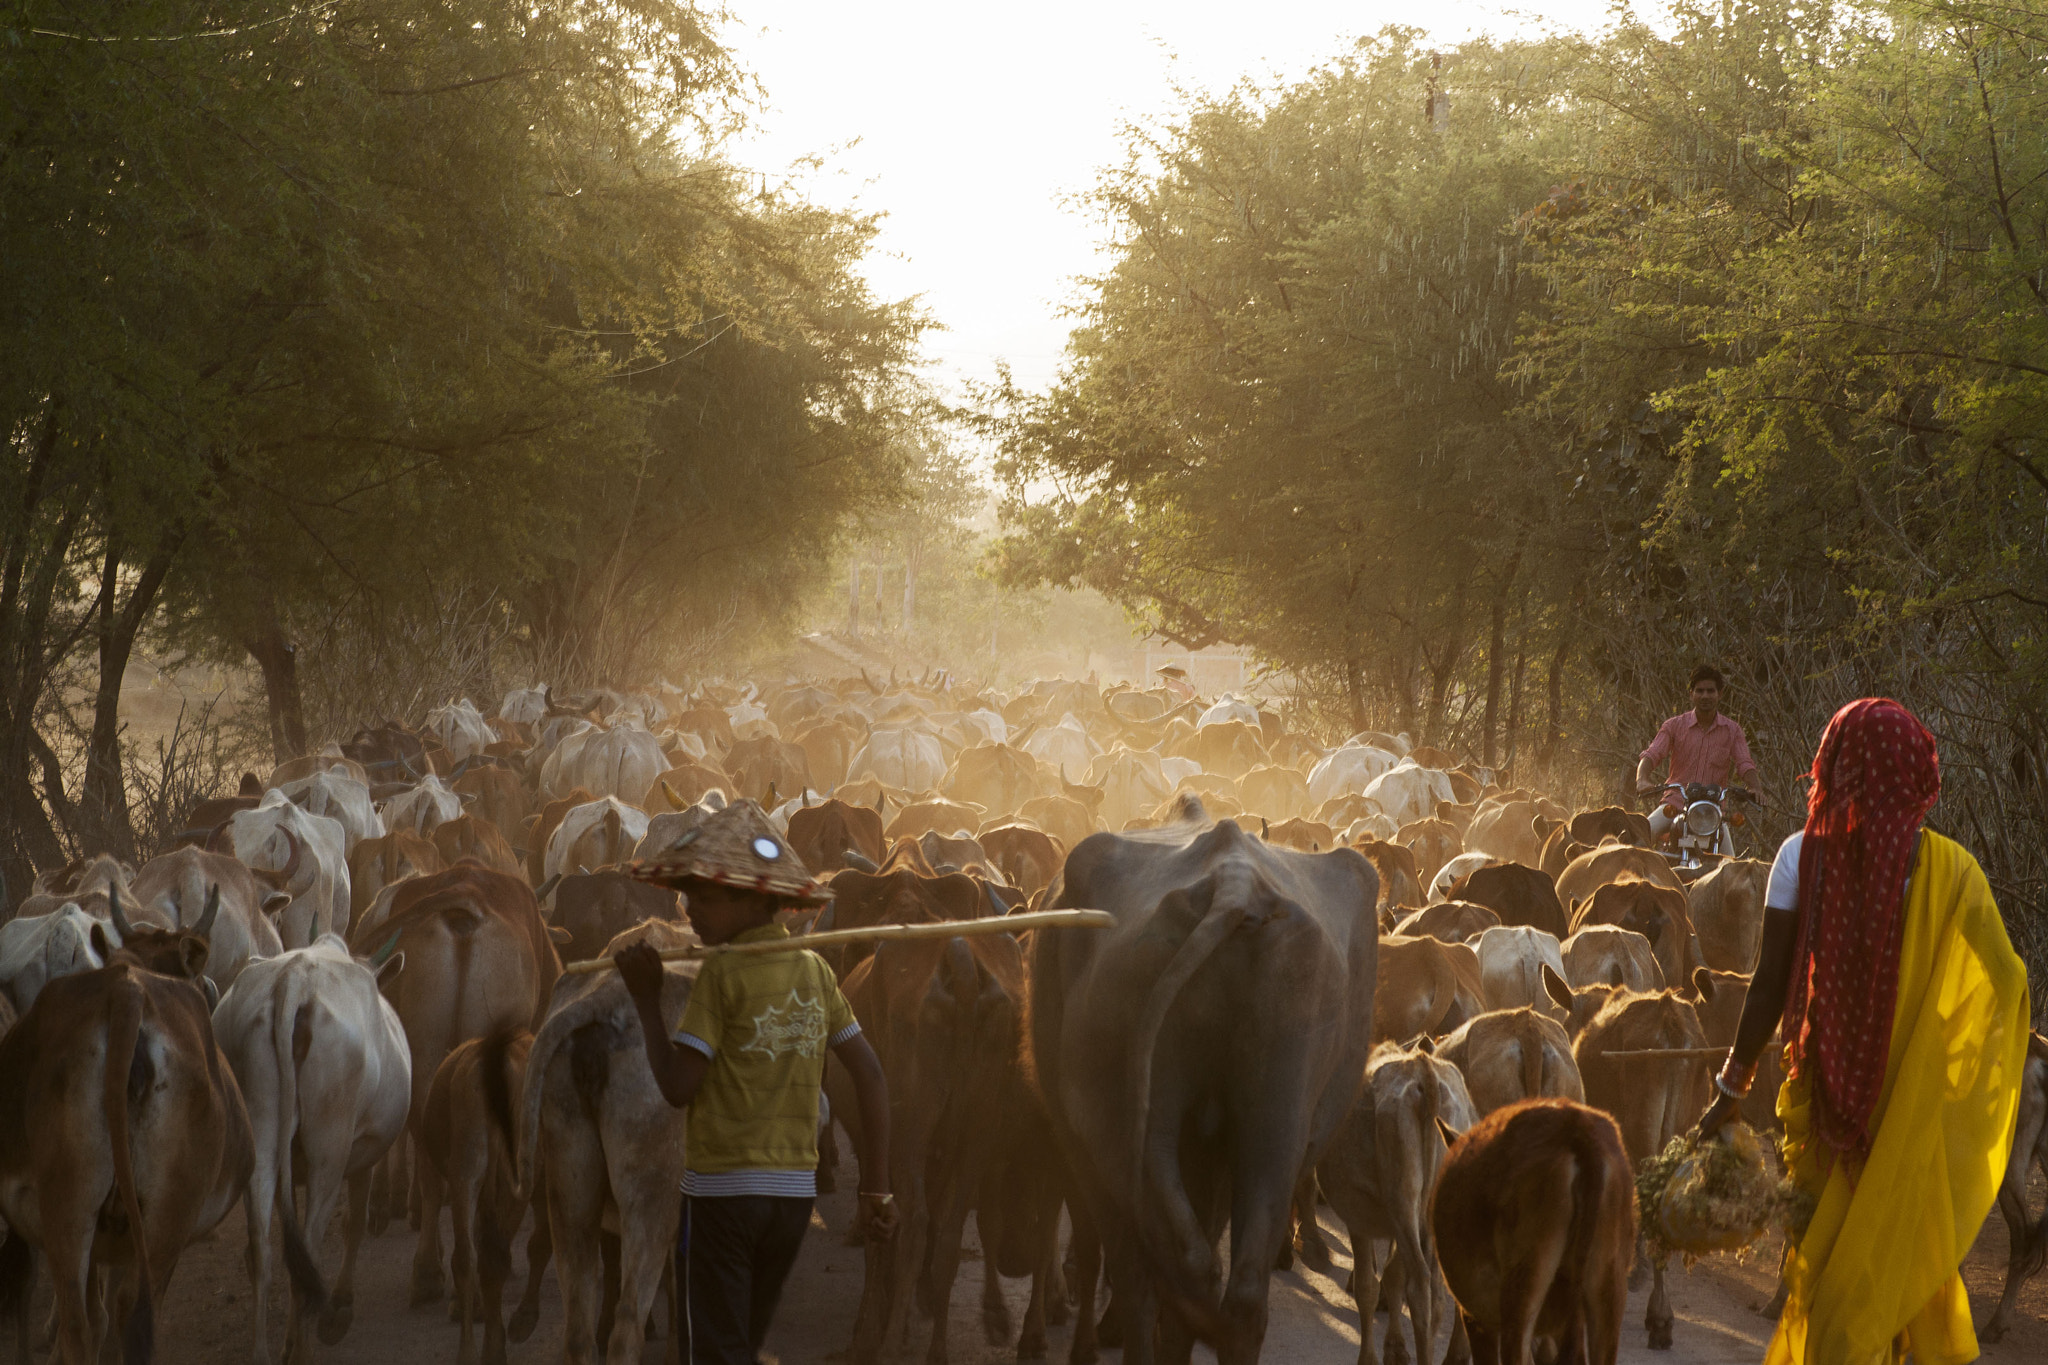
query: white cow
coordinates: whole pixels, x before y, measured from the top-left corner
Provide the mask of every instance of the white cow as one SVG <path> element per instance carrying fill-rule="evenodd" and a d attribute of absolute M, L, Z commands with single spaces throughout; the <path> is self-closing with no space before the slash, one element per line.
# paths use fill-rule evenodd
<path fill-rule="evenodd" d="M 317 1249 L 346 1184 L 355 1204 L 366 1198 L 373 1169 L 404 1128 L 409 1111 L 411 1065 L 407 1041 L 396 1010 L 380 993 L 380 983 L 403 969 L 403 955 L 375 964 L 353 959 L 340 936 L 325 933 L 310 946 L 249 964 L 213 1012 L 213 1030 L 246 1099 L 254 1141 L 255 1162 L 246 1193 L 256 1361 L 271 1360 L 266 1316 L 273 1273 L 272 1213 L 280 1214 L 288 1249 L 310 1229 Z M 347 1329 L 362 1220 L 347 1219 L 343 1267 L 321 1316 L 321 1337 L 331 1341 Z M 292 1295 L 286 1357 L 301 1362 L 311 1359 L 312 1322 L 300 1295 Z M 295 1195 L 300 1182 L 307 1192 L 302 1202 Z"/>
<path fill-rule="evenodd" d="M 1458 855 L 1445 864 L 1431 880 L 1427 896 L 1427 903 L 1432 904 L 1448 901 L 1451 887 L 1459 880 L 1482 868 L 1499 864 L 1500 860 L 1483 852 L 1472 852 Z"/>
<path fill-rule="evenodd" d="M 1357 845 L 1367 840 L 1392 841 L 1399 832 L 1393 821 L 1383 814 L 1376 813 L 1356 819 L 1344 832 L 1343 839 L 1346 844 Z"/>
<path fill-rule="evenodd" d="M 1203 769 L 1200 763 L 1193 759 L 1182 757 L 1163 757 L 1160 761 L 1161 775 L 1177 790 L 1184 778 L 1202 774 Z"/>
<path fill-rule="evenodd" d="M 1105 795 L 1098 814 L 1111 831 L 1121 830 L 1130 820 L 1148 816 L 1173 795 L 1175 784 L 1167 779 L 1160 756 L 1154 751 L 1119 748 L 1116 752 L 1096 758 L 1087 775 L 1087 785 L 1102 787 Z"/>
<path fill-rule="evenodd" d="M 1318 808 L 1324 803 L 1341 796 L 1364 794 L 1374 781 L 1400 762 L 1397 756 L 1385 750 L 1368 746 L 1354 745 L 1337 749 L 1316 764 L 1309 774 L 1310 801 Z"/>
<path fill-rule="evenodd" d="M 388 831 L 372 799 L 367 785 L 338 767 L 287 783 L 279 787 L 292 802 L 311 814 L 336 820 L 343 828 L 346 853 L 352 853 L 361 840 L 383 837 Z"/>
<path fill-rule="evenodd" d="M 49 913 L 15 918 L 0 926 L 0 994 L 10 1000 L 19 1014 L 26 1014 L 46 985 L 59 977 L 100 968 L 104 963 L 91 946 L 90 934 L 97 921 L 74 904 L 68 903 Z M 118 937 L 108 933 L 107 938 L 118 943 Z"/>
<path fill-rule="evenodd" d="M 744 701 L 725 708 L 736 741 L 760 738 L 780 738 L 779 729 L 769 720 L 764 707 L 752 701 Z"/>
<path fill-rule="evenodd" d="M 1540 970 L 1546 965 L 1563 978 L 1565 965 L 1560 943 L 1552 934 L 1529 926 L 1505 926 L 1486 929 L 1474 943 L 1480 963 L 1483 996 L 1488 1010 L 1510 1009 L 1526 1006 L 1561 1020 L 1565 1013 L 1545 991 Z"/>
<path fill-rule="evenodd" d="M 611 796 L 627 802 L 639 801 L 669 765 L 658 738 L 651 732 L 636 725 L 622 725 L 609 729 L 590 727 L 565 736 L 542 765 L 541 788 L 552 799 L 560 799 L 579 787 L 599 796 Z"/>
<path fill-rule="evenodd" d="M 458 761 L 481 752 L 495 737 L 481 713 L 466 697 L 429 711 L 424 729 Z"/>
<path fill-rule="evenodd" d="M 206 923 L 209 952 L 204 973 L 222 991 L 229 989 L 250 960 L 276 956 L 285 948 L 274 920 L 293 904 L 293 897 L 274 884 L 284 879 L 278 873 L 258 873 L 228 852 L 211 852 L 187 844 L 151 860 L 140 869 L 134 881 L 135 900 L 127 912 L 138 923 L 146 918 L 167 927 L 182 927 L 196 931 Z"/>
<path fill-rule="evenodd" d="M 1225 694 L 1203 712 L 1196 722 L 1197 729 L 1233 721 L 1240 721 L 1257 730 L 1261 727 L 1257 709 L 1253 704 L 1234 694 Z"/>
<path fill-rule="evenodd" d="M 1455 801 L 1455 794 L 1447 774 L 1437 770 L 1424 768 L 1405 759 L 1372 781 L 1362 794 L 1377 801 L 1383 812 L 1402 826 L 1435 815 L 1437 801 Z"/>
<path fill-rule="evenodd" d="M 229 820 L 228 831 L 232 853 L 251 868 L 279 872 L 292 902 L 277 918 L 277 930 L 285 948 L 306 946 L 324 933 L 347 931 L 352 902 L 344 829 L 339 821 L 300 810 L 282 790 L 267 791 L 257 809 L 235 813 Z"/>
<path fill-rule="evenodd" d="M 1589 925 L 1570 936 L 1562 946 L 1564 967 L 1560 974 L 1576 990 L 1594 986 L 1619 985 L 1635 991 L 1654 992 L 1666 988 L 1665 976 L 1647 936 L 1614 924 Z"/>
<path fill-rule="evenodd" d="M 643 811 L 609 796 L 571 808 L 550 837 L 544 857 L 544 876 L 551 878 L 575 872 L 581 867 L 595 868 L 628 860 L 649 829 L 649 817 Z"/>
<path fill-rule="evenodd" d="M 942 746 L 936 735 L 906 726 L 885 726 L 874 730 L 849 761 L 847 778 L 849 782 L 871 776 L 887 786 L 915 794 L 935 789 L 944 776 L 947 767 Z"/>
<path fill-rule="evenodd" d="M 1076 717 L 1069 711 L 1054 725 L 1034 732 L 1025 739 L 1022 747 L 1032 756 L 1065 772 L 1084 774 L 1093 760 L 1101 753 L 1101 749 Z"/>
<path fill-rule="evenodd" d="M 428 838 L 439 825 L 460 818 L 463 812 L 463 797 L 449 788 L 438 775 L 429 773 L 409 790 L 389 799 L 382 808 L 383 822 L 389 832 L 409 832 Z"/>
<path fill-rule="evenodd" d="M 537 686 L 530 688 L 516 688 L 507 691 L 497 717 L 509 722 L 521 724 L 534 724 L 543 719 L 547 714 L 546 688 Z"/>

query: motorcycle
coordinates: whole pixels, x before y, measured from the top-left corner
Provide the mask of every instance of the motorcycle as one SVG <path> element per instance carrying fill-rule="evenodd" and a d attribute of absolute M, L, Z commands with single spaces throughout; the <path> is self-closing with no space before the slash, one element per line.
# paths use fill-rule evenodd
<path fill-rule="evenodd" d="M 1673 784 L 1645 791 L 1663 803 L 1668 794 L 1675 793 L 1680 797 L 1680 809 L 1672 823 L 1670 831 L 1659 840 L 1660 850 L 1682 878 L 1688 881 L 1708 871 L 1722 859 L 1735 856 L 1733 831 L 1747 824 L 1744 806 L 1762 806 L 1752 791 L 1738 786 L 1721 787 L 1704 783 Z"/>

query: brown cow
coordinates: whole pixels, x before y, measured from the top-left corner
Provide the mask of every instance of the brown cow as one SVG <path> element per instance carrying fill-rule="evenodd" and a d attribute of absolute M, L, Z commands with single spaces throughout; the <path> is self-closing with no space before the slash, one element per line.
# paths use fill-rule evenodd
<path fill-rule="evenodd" d="M 813 782 L 826 790 L 834 789 L 844 780 L 850 760 L 862 742 L 862 733 L 846 720 L 834 719 L 810 724 L 795 734 L 793 741 L 804 751 Z"/>
<path fill-rule="evenodd" d="M 984 743 L 961 751 L 940 783 L 939 792 L 953 801 L 980 808 L 988 818 L 1003 819 L 1015 813 L 1026 803 L 1046 793 L 1047 781 L 1041 776 L 1039 762 L 1027 753 L 1006 744 Z"/>
<path fill-rule="evenodd" d="M 533 892 L 521 879 L 465 861 L 443 871 L 410 880 L 397 887 L 387 919 L 350 947 L 361 956 L 387 955 L 392 950 L 405 952 L 407 968 L 384 988 L 405 1027 L 412 1064 L 414 1132 L 433 1077 L 448 1053 L 465 1041 L 500 1031 L 538 1027 L 562 964 Z M 438 1204 L 424 1202 L 434 1191 L 422 1181 L 421 1236 L 414 1263 L 412 1301 L 417 1304 L 438 1299 L 443 1291 Z M 403 1159 L 396 1146 L 381 1181 L 396 1181 Z M 382 1224 L 383 1210 L 372 1208 L 372 1232 Z"/>
<path fill-rule="evenodd" d="M 1998 1207 L 2007 1226 L 2009 1251 L 2007 1275 L 2000 1301 L 1980 1335 L 1983 1341 L 2001 1342 L 2010 1325 L 2020 1288 L 2048 1261 L 2048 1214 L 2038 1223 L 2030 1223 L 2027 1198 L 2030 1171 L 2038 1165 L 2048 1175 L 2048 1039 L 2037 1032 L 2031 1035 L 2027 1060 L 2024 1065 L 2013 1147 L 1998 1195 Z"/>
<path fill-rule="evenodd" d="M 1573 935 L 1591 925 L 1612 924 L 1641 934 L 1648 940 L 1667 985 L 1690 982 L 1694 968 L 1700 966 L 1688 912 L 1687 898 L 1684 891 L 1632 877 L 1600 885 L 1588 899 L 1576 905 L 1570 928 Z"/>
<path fill-rule="evenodd" d="M 251 1127 L 241 1092 L 215 1040 L 206 999 L 194 984 L 207 959 L 206 925 L 193 933 L 129 925 L 119 950 L 95 924 L 91 946 L 108 965 L 51 981 L 0 1043 L 0 1214 L 9 1230 L 0 1247 L 0 1302 L 14 1314 L 26 1312 L 33 1248 L 42 1252 L 56 1277 L 56 1359 L 77 1365 L 123 1353 L 129 1361 L 149 1357 L 155 1313 L 185 1247 L 217 1225 L 242 1197 L 254 1165 Z M 284 1219 L 294 1283 L 315 1300 L 322 1293 L 301 1229 L 288 1211 Z M 103 1354 L 103 1333 L 117 1323 L 127 1350 Z"/>
<path fill-rule="evenodd" d="M 685 711 L 665 724 L 665 730 L 694 734 L 713 752 L 723 754 L 734 746 L 734 734 L 730 718 L 724 710 L 714 706 L 704 706 Z"/>
<path fill-rule="evenodd" d="M 925 875 L 909 867 L 897 867 L 877 875 L 844 870 L 829 880 L 834 899 L 813 925 L 817 931 L 858 928 L 891 923 L 915 923 L 975 919 L 1005 912 L 988 895 L 987 884 L 963 873 Z M 853 944 L 820 948 L 819 953 L 843 979 L 873 951 L 871 945 Z M 906 841 L 904 847 L 916 851 L 915 841 Z"/>
<path fill-rule="evenodd" d="M 1270 843 L 1309 852 L 1322 852 L 1335 848 L 1339 841 L 1334 830 L 1322 823 L 1297 817 L 1274 823 L 1262 830 L 1262 837 Z"/>
<path fill-rule="evenodd" d="M 1393 841 L 1410 849 L 1414 854 L 1418 878 L 1423 885 L 1429 884 L 1446 863 L 1462 851 L 1462 837 L 1456 827 L 1444 820 L 1432 818 L 1413 822 L 1401 827 Z"/>
<path fill-rule="evenodd" d="M 1694 1006 L 1709 1047 L 1729 1048 L 1733 1047 L 1750 979 L 1749 975 L 1703 968 L 1694 972 L 1693 983 L 1697 997 Z M 1777 1128 L 1776 1101 L 1783 1079 L 1782 1049 L 1775 1035 L 1758 1060 L 1758 1068 L 1751 1088 L 1741 1105 L 1741 1119 L 1761 1133 Z"/>
<path fill-rule="evenodd" d="M 513 875 L 521 875 L 523 870 L 519 859 L 494 823 L 480 815 L 468 814 L 436 826 L 431 839 L 444 861 L 444 865 L 451 865 L 465 858 L 471 858 L 487 867 Z"/>
<path fill-rule="evenodd" d="M 1640 991 L 1659 991 L 1668 984 L 1650 943 L 1644 935 L 1617 925 L 1593 924 L 1575 933 L 1562 945 L 1565 978 L 1575 989 L 1596 985 L 1623 986 Z"/>
<path fill-rule="evenodd" d="M 1592 850 L 1592 846 L 1581 844 L 1571 839 L 1567 827 L 1561 823 L 1552 825 L 1544 837 L 1537 867 L 1554 881 L 1574 859 Z"/>
<path fill-rule="evenodd" d="M 1705 1048 L 1706 1038 L 1694 1006 L 1672 989 L 1652 994 L 1616 989 L 1578 1036 L 1573 1049 L 1584 1081 L 1587 1102 L 1611 1114 L 1619 1125 L 1632 1167 L 1662 1152 L 1669 1139 L 1684 1133 L 1705 1110 L 1709 1089 L 1709 1063 L 1697 1058 L 1619 1060 L 1608 1053 Z M 1665 1285 L 1665 1260 L 1656 1257 L 1652 1264 L 1654 1279 L 1644 1319 L 1651 1349 L 1669 1349 L 1675 1321 Z"/>
<path fill-rule="evenodd" d="M 1668 861 L 1654 850 L 1618 844 L 1604 844 L 1574 858 L 1556 880 L 1556 893 L 1568 912 L 1578 902 L 1588 899 L 1598 887 L 1630 875 L 1684 891 L 1684 885 Z"/>
<path fill-rule="evenodd" d="M 1476 800 L 1468 802 L 1438 800 L 1434 809 L 1434 818 L 1451 826 L 1462 841 L 1468 832 L 1477 812 Z M 1454 791 L 1463 775 L 1447 773 L 1446 776 L 1453 779 Z"/>
<path fill-rule="evenodd" d="M 1558 1358 L 1613 1365 L 1617 1358 L 1637 1229 L 1633 1170 L 1613 1119 L 1569 1100 L 1528 1100 L 1491 1113 L 1452 1142 L 1431 1200 L 1430 1217 L 1445 1278 L 1460 1308 L 1474 1361 L 1494 1365 L 1531 1365 L 1537 1335 L 1556 1343 Z"/>
<path fill-rule="evenodd" d="M 649 919 L 680 925 L 684 924 L 684 904 L 678 891 L 642 881 L 614 868 L 594 872 L 565 874 L 556 885 L 550 922 L 567 940 L 559 940 L 559 951 L 565 963 L 588 960 L 601 956 L 608 942 Z"/>
<path fill-rule="evenodd" d="M 928 831 L 918 837 L 916 841 L 934 872 L 965 872 L 992 882 L 1001 881 L 1002 877 L 982 845 L 972 836 L 945 837 L 934 831 Z"/>
<path fill-rule="evenodd" d="M 1502 862 L 1515 862 L 1530 866 L 1540 866 L 1544 840 L 1552 825 L 1531 799 L 1483 801 L 1465 833 L 1463 850 L 1488 853 Z"/>
<path fill-rule="evenodd" d="M 1356 849 L 1373 864 L 1378 874 L 1381 888 L 1381 908 L 1420 907 L 1423 903 L 1425 882 L 1419 875 L 1414 854 L 1409 848 L 1389 841 L 1368 840 L 1355 845 Z"/>
<path fill-rule="evenodd" d="M 1704 964 L 1717 971 L 1753 972 L 1759 952 L 1770 863 L 1754 859 L 1727 859 L 1694 882 L 1688 890 L 1689 914 Z"/>
<path fill-rule="evenodd" d="M 1525 925 L 1548 933 L 1561 940 L 1569 934 L 1571 927 L 1564 907 L 1550 881 L 1536 868 L 1511 863 L 1479 868 L 1451 888 L 1450 899 L 1460 899 L 1492 909 L 1506 926 Z"/>
<path fill-rule="evenodd" d="M 881 815 L 871 808 L 853 805 L 835 798 L 791 812 L 788 824 L 788 842 L 805 867 L 818 876 L 851 867 L 873 872 L 886 857 L 888 848 Z"/>
<path fill-rule="evenodd" d="M 435 842 L 410 831 L 400 831 L 360 841 L 348 857 L 351 903 L 350 924 L 359 923 L 371 905 L 386 887 L 408 878 L 441 870 L 449 864 Z"/>
<path fill-rule="evenodd" d="M 1250 769 L 1238 782 L 1239 798 L 1245 810 L 1254 812 L 1274 822 L 1290 821 L 1305 815 L 1311 802 L 1305 776 L 1297 769 L 1267 763 Z"/>
<path fill-rule="evenodd" d="M 1397 936 L 1430 937 L 1448 943 L 1468 943 L 1490 928 L 1501 926 L 1500 917 L 1489 908 L 1464 901 L 1446 901 L 1414 912 L 1398 923 L 1392 932 Z"/>
<path fill-rule="evenodd" d="M 1269 758 L 1259 729 L 1242 721 L 1226 721 L 1200 728 L 1179 743 L 1169 742 L 1164 750 L 1168 755 L 1193 758 L 1201 764 L 1203 771 L 1221 774 L 1238 781 L 1254 768 L 1267 762 Z"/>
<path fill-rule="evenodd" d="M 927 1365 L 946 1362 L 950 1304 L 967 1213 L 985 1200 L 990 1157 L 1029 1098 L 1018 1058 L 1025 997 L 1025 961 L 1014 937 L 992 936 L 881 944 L 845 977 L 845 993 L 890 1077 L 890 1175 L 902 1206 L 887 1297 L 874 1285 L 863 1296 L 851 1353 L 858 1365 L 876 1360 L 883 1342 L 908 1329 L 912 1294 L 919 1291 L 933 1320 Z M 858 1107 L 844 1072 L 833 1067 L 834 1110 L 859 1144 Z M 1040 1277 L 1051 1270 L 1049 1255 L 1031 1271 Z M 1001 1302 L 1000 1285 L 985 1280 L 985 1291 Z"/>
<path fill-rule="evenodd" d="M 506 839 L 523 832 L 527 815 L 531 813 L 531 803 L 527 792 L 517 773 L 509 768 L 496 765 L 471 767 L 451 784 L 451 789 L 469 800 L 468 813 L 487 821 Z"/>
<path fill-rule="evenodd" d="M 1026 824 L 1006 824 L 983 830 L 976 838 L 1006 881 L 1029 896 L 1049 884 L 1060 869 L 1065 853 L 1058 841 L 1043 831 Z"/>
<path fill-rule="evenodd" d="M 641 809 L 651 813 L 672 809 L 686 809 L 714 791 L 730 795 L 736 786 L 730 777 L 713 767 L 692 763 L 672 767 L 663 773 L 652 783 L 640 802 Z"/>
<path fill-rule="evenodd" d="M 528 883 L 538 886 L 546 877 L 546 851 L 553 834 L 569 811 L 597 799 L 588 789 L 578 787 L 563 798 L 545 803 L 539 812 L 528 818 L 525 827 L 526 842 L 525 869 Z"/>
<path fill-rule="evenodd" d="M 1649 847 L 1654 839 L 1647 816 L 1615 805 L 1603 808 L 1582 810 L 1574 814 L 1567 823 L 1568 834 L 1572 841 L 1594 848 L 1610 837 L 1627 846 Z"/>
<path fill-rule="evenodd" d="M 1437 1036 L 1455 1029 L 1484 1010 L 1483 993 L 1476 954 L 1463 944 L 1448 944 L 1433 938 L 1388 937 L 1379 939 L 1372 1030 L 1373 1042 L 1407 1040 L 1423 1034 Z"/>
<path fill-rule="evenodd" d="M 1557 1022 L 1530 1008 L 1522 1007 L 1483 1013 L 1442 1040 L 1436 1054 L 1460 1068 L 1475 1106 L 1484 1114 L 1525 1099 L 1544 1098 L 1585 1099 L 1584 1087 L 1567 1032 Z"/>
<path fill-rule="evenodd" d="M 906 838 L 915 839 L 929 831 L 949 835 L 963 831 L 971 834 L 978 828 L 985 813 L 980 807 L 940 798 L 916 802 L 906 807 L 886 826 L 885 835 L 891 842 Z"/>
<path fill-rule="evenodd" d="M 1383 814 L 1379 801 L 1356 793 L 1348 793 L 1326 800 L 1314 813 L 1313 818 L 1335 829 L 1345 829 L 1357 820 Z"/>

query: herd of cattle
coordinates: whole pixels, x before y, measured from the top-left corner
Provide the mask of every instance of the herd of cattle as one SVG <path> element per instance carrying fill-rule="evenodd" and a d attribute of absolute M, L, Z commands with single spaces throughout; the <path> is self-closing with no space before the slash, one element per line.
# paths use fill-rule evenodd
<path fill-rule="evenodd" d="M 463 1360 L 498 1361 L 535 1327 L 542 1274 L 553 1260 L 565 1305 L 564 1359 L 637 1361 L 658 1299 L 671 1319 L 683 1125 L 652 1082 L 631 1005 L 614 974 L 564 975 L 562 965 L 641 938 L 663 947 L 691 942 L 681 899 L 622 872 L 734 798 L 758 800 L 834 898 L 798 930 L 1000 916 L 1021 908 L 1104 908 L 1114 927 L 843 947 L 827 954 L 888 1074 L 902 1235 L 874 1252 L 851 1347 L 862 1364 L 909 1341 L 915 1310 L 931 1318 L 927 1359 L 940 1363 L 968 1213 L 985 1247 L 983 1320 L 992 1342 L 1011 1339 L 1000 1277 L 1032 1278 L 1017 1355 L 1044 1356 L 1047 1324 L 1074 1320 L 1072 1359 L 1183 1360 L 1199 1338 L 1225 1363 L 1259 1358 L 1271 1271 L 1294 1256 L 1329 1265 L 1315 1210 L 1325 1201 L 1349 1230 L 1368 1363 L 1382 1306 L 1387 1359 L 1428 1361 L 1453 1288 L 1479 1324 L 1463 1285 L 1509 1282 L 1547 1256 L 1589 1306 L 1567 1334 L 1612 1317 L 1637 1244 L 1628 1171 L 1698 1117 L 1709 1093 L 1707 1049 L 1730 1043 L 1760 932 L 1765 864 L 1734 859 L 1687 886 L 1651 848 L 1644 817 L 1619 807 L 1572 811 L 1455 756 L 1375 732 L 1326 748 L 1256 704 L 1059 680 L 1000 696 L 939 679 L 881 684 L 862 676 L 834 683 L 509 693 L 495 718 L 456 701 L 413 728 L 390 721 L 197 805 L 174 847 L 135 869 L 104 855 L 45 873 L 0 929 L 0 1313 L 29 1360 L 28 1293 L 40 1264 L 54 1281 L 53 1345 L 65 1365 L 148 1354 L 153 1311 L 185 1246 L 245 1204 L 256 1361 L 272 1359 L 266 1309 L 280 1258 L 291 1288 L 286 1356 L 299 1361 L 348 1332 L 359 1244 L 401 1217 L 416 1230 L 413 1304 L 452 1294 Z M 2048 1048 L 2037 1040 L 2004 1209 L 2015 1250 L 1995 1338 L 2048 1241 L 2024 1205 L 2028 1163 L 2048 1159 Z M 1647 1314 L 1650 1345 L 1669 1346 L 1674 1323 L 1659 1264 Z M 524 1292 L 507 1319 L 513 1239 L 532 1212 Z M 342 1264 L 323 1266 L 315 1250 L 345 1197 Z M 824 1109 L 844 1126 L 858 1109 L 835 1068 Z M 1746 1111 L 1769 1126 L 1775 1077 L 1761 1076 Z M 695 967 L 670 968 L 668 1010 L 680 1015 Z M 837 1160 L 827 1117 L 821 1187 Z"/>

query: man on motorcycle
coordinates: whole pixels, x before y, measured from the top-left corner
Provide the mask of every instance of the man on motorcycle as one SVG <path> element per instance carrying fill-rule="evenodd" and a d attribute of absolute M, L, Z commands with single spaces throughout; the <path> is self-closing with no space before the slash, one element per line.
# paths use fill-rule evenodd
<path fill-rule="evenodd" d="M 1715 667 L 1703 664 L 1694 670 L 1690 678 L 1693 709 L 1670 718 L 1662 725 L 1653 741 L 1641 754 L 1636 777 L 1638 788 L 1646 794 L 1658 789 L 1653 769 L 1668 759 L 1668 775 L 1663 785 L 1664 799 L 1648 820 L 1659 842 L 1667 836 L 1683 806 L 1682 785 L 1699 782 L 1717 787 L 1736 785 L 1758 790 L 1757 771 L 1740 724 L 1719 711 L 1725 679 Z M 1728 838 L 1724 825 L 1722 842 Z"/>

